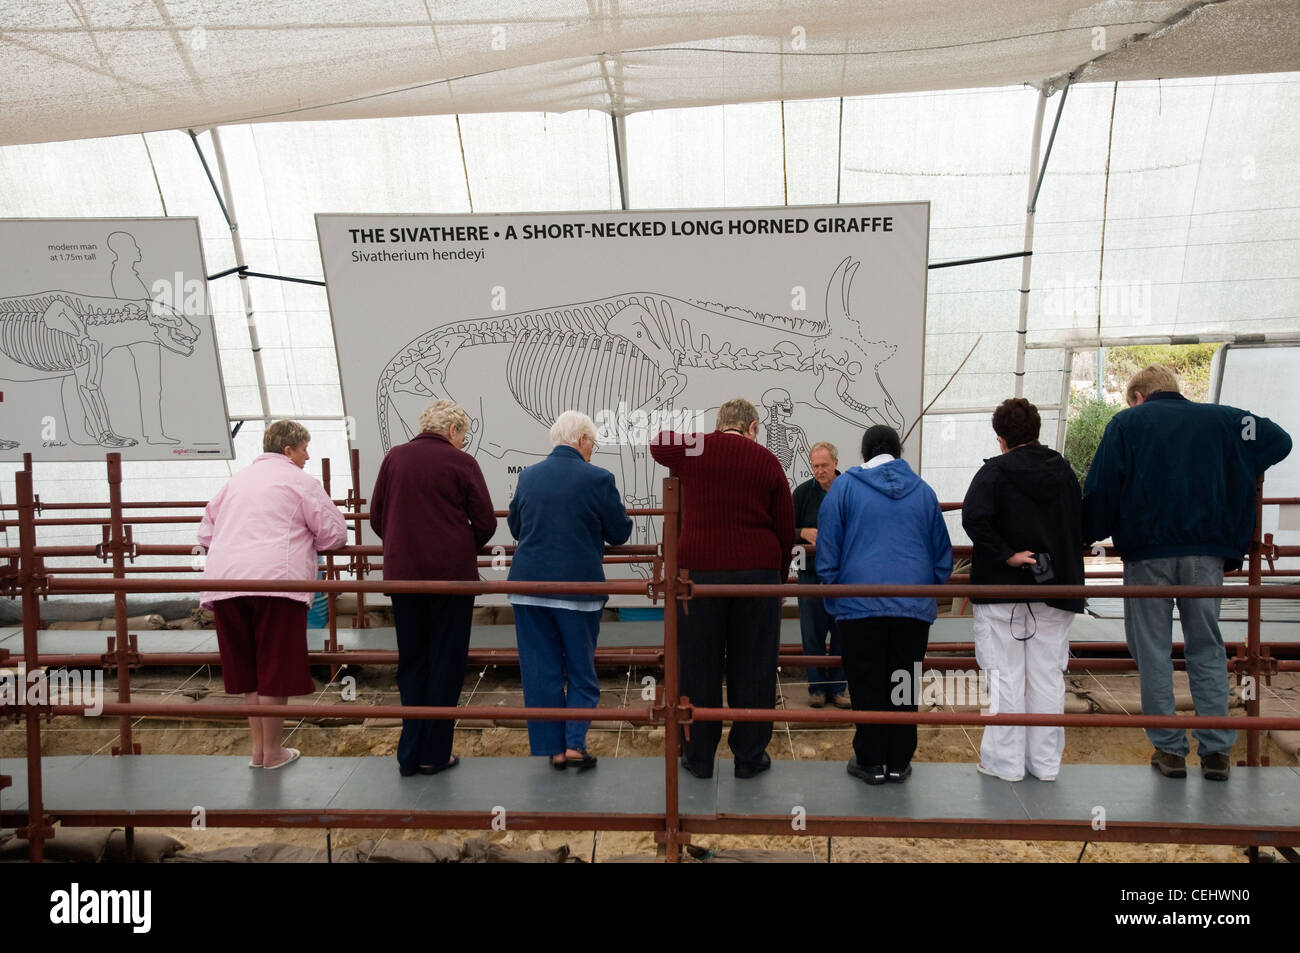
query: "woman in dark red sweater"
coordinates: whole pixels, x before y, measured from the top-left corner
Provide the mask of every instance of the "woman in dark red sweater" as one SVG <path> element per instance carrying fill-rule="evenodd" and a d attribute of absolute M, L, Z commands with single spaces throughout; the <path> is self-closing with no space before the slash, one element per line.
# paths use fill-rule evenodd
<path fill-rule="evenodd" d="M 689 570 L 693 581 L 705 584 L 778 584 L 786 582 L 795 538 L 793 504 L 785 474 L 774 454 L 756 442 L 759 413 L 749 401 L 737 397 L 719 408 L 715 433 L 705 434 L 660 433 L 649 445 L 653 458 L 680 478 L 683 496 L 683 524 L 679 548 L 679 567 Z M 689 616 L 679 611 L 679 673 L 681 693 L 702 707 L 721 707 L 724 671 L 729 706 L 741 708 L 774 708 L 781 598 L 694 598 Z M 747 779 L 771 767 L 766 748 L 771 736 L 772 723 L 736 723 L 732 727 L 728 742 L 735 757 L 735 777 Z M 719 722 L 696 722 L 684 747 L 683 766 L 696 777 L 710 778 L 722 728 Z"/>
<path fill-rule="evenodd" d="M 462 451 L 471 421 L 454 401 L 440 399 L 429 406 L 420 417 L 420 434 L 389 451 L 381 465 L 370 502 L 371 526 L 383 542 L 383 573 L 385 580 L 478 580 L 477 552 L 494 534 L 497 524 L 487 487 L 476 460 Z M 399 652 L 397 679 L 402 705 L 451 707 L 457 705 L 465 673 L 473 609 L 473 596 L 419 593 L 391 595 Z M 434 774 L 459 763 L 452 751 L 454 720 L 404 720 L 397 755 L 401 775 Z"/>

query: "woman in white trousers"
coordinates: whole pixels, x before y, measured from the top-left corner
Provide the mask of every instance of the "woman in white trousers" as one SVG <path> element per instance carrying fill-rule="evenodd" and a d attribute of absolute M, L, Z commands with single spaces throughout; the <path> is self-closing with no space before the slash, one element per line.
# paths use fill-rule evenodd
<path fill-rule="evenodd" d="M 974 478 L 963 502 L 962 522 L 973 543 L 971 583 L 985 585 L 1083 585 L 1081 489 L 1072 469 L 1060 454 L 1038 443 L 1041 421 L 1034 405 L 1021 397 L 1004 401 L 993 414 L 993 427 L 1001 454 L 988 460 Z M 976 597 L 973 602 L 976 657 L 986 677 L 989 714 L 1036 713 L 1061 714 L 1064 710 L 1064 671 L 1068 662 L 1068 633 L 1075 614 L 1083 611 L 1084 601 L 1064 599 L 1036 600 Z M 1006 781 L 1021 781 L 1026 772 L 1043 781 L 1056 780 L 1065 744 L 1064 727 L 989 726 L 984 727 L 979 771 Z"/>

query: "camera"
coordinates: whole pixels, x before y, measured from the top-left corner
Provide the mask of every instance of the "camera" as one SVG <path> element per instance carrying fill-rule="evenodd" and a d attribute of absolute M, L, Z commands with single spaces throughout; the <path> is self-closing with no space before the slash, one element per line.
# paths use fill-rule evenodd
<path fill-rule="evenodd" d="M 1056 579 L 1050 555 L 1046 553 L 1033 553 L 1034 563 L 1028 566 L 1032 574 L 1035 583 L 1043 584 L 1052 582 Z"/>

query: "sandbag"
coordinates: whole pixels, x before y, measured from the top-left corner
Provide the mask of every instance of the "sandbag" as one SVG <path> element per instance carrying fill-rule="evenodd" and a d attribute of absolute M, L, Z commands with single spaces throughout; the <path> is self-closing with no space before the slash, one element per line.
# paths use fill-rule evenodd
<path fill-rule="evenodd" d="M 570 861 L 570 853 L 567 845 L 549 849 L 533 850 L 507 847 L 483 838 L 475 838 L 465 843 L 462 854 L 462 862 L 469 863 L 564 863 Z"/>
<path fill-rule="evenodd" d="M 121 828 L 111 832 L 103 859 L 104 863 L 158 863 L 187 847 L 184 843 L 168 834 L 158 831 L 136 831 L 134 838 L 134 861 L 128 855 L 125 833 Z"/>
<path fill-rule="evenodd" d="M 106 851 L 112 830 L 95 828 L 86 829 L 58 828 L 54 837 L 44 841 L 44 856 L 47 861 L 95 864 L 100 862 Z M 16 835 L 0 844 L 0 861 L 13 860 L 24 860 L 28 859 L 29 841 Z"/>
<path fill-rule="evenodd" d="M 438 840 L 429 841 L 385 840 L 378 842 L 367 838 L 354 847 L 360 862 L 373 863 L 456 863 L 461 859 L 462 849 L 460 845 Z M 334 862 L 339 862 L 339 857 L 336 853 Z"/>

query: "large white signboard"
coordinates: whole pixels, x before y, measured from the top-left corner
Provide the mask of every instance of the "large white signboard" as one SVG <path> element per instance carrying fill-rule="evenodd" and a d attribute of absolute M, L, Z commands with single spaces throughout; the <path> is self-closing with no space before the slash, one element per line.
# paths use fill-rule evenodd
<path fill-rule="evenodd" d="M 196 218 L 126 219 L 0 220 L 0 460 L 20 460 L 25 451 L 42 461 L 100 460 L 107 452 L 120 452 L 125 460 L 230 459 L 233 455 Z"/>
<path fill-rule="evenodd" d="M 929 203 L 921 202 L 863 206 L 475 216 L 317 215 L 317 222 L 347 409 L 362 456 L 363 482 L 372 481 L 385 450 L 414 436 L 421 411 L 436 398 L 454 398 L 474 421 L 466 450 L 476 456 L 498 508 L 506 508 L 519 470 L 551 452 L 547 432 L 556 415 L 571 408 L 590 414 L 602 432 L 594 462 L 613 471 L 628 506 L 659 506 L 662 471 L 646 453 L 646 440 L 660 429 L 710 430 L 721 403 L 741 395 L 757 406 L 763 423 L 758 439 L 780 458 L 792 487 L 812 476 L 806 460 L 811 443 L 826 439 L 839 446 L 841 469 L 857 463 L 862 431 L 871 424 L 887 423 L 905 432 L 920 414 L 927 264 Z M 657 533 L 648 520 L 639 520 L 632 542 L 656 542 Z M 906 456 L 919 461 L 919 426 L 908 441 Z M 503 522 L 497 540 L 509 541 Z"/>

